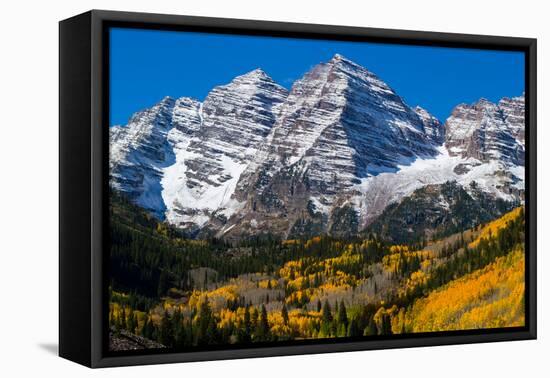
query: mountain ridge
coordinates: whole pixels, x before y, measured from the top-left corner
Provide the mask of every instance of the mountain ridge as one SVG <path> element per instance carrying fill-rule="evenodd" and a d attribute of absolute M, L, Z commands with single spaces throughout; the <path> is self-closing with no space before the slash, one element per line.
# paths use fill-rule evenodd
<path fill-rule="evenodd" d="M 409 196 L 420 187 L 455 180 L 467 190 L 472 181 L 479 181 L 481 189 L 497 198 L 514 201 L 522 198 L 524 154 L 524 96 L 502 99 L 496 104 L 483 99 L 472 105 L 458 104 L 444 124 L 420 106 L 411 108 L 382 80 L 362 66 L 336 54 L 330 61 L 316 65 L 288 90 L 276 83 L 260 67 L 237 77 L 229 83 L 213 88 L 203 102 L 186 97 L 175 99 L 167 97 L 151 108 L 135 113 L 126 126 L 110 127 L 110 185 L 159 218 L 196 235 L 214 235 L 232 238 L 268 231 L 286 237 L 307 225 L 318 232 L 330 232 L 344 218 L 357 220 L 357 229 L 363 229 L 390 204 Z"/>

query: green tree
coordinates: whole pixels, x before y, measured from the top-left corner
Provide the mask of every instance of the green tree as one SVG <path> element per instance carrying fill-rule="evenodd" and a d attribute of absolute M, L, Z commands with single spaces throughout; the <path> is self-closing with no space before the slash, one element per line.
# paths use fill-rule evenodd
<path fill-rule="evenodd" d="M 328 323 L 332 322 L 333 318 L 332 317 L 331 308 L 329 303 L 328 300 L 325 300 L 322 310 L 322 319 L 323 323 Z"/>
<path fill-rule="evenodd" d="M 176 331 L 175 338 L 175 344 L 176 348 L 180 349 L 186 346 L 187 340 L 187 335 L 186 328 L 183 324 L 179 324 Z"/>
<path fill-rule="evenodd" d="M 250 341 L 252 329 L 252 325 L 249 305 L 248 304 L 245 308 L 243 324 L 244 328 L 244 337 L 243 341 L 246 342 Z"/>
<path fill-rule="evenodd" d="M 361 335 L 361 331 L 360 329 L 358 320 L 355 318 L 353 318 L 350 322 L 348 327 L 347 336 L 352 337 L 362 336 Z"/>
<path fill-rule="evenodd" d="M 109 321 L 110 327 L 115 327 L 116 329 L 116 320 L 115 316 L 114 307 L 112 304 L 110 307 L 109 317 Z"/>
<path fill-rule="evenodd" d="M 197 330 L 197 345 L 208 345 L 212 342 L 211 338 L 212 330 L 210 329 L 213 319 L 213 315 L 209 303 L 208 298 L 205 296 L 203 301 L 200 304 L 196 322 Z"/>
<path fill-rule="evenodd" d="M 128 316 L 127 327 L 128 332 L 133 333 L 135 332 L 135 328 L 136 326 L 135 324 L 134 313 L 131 307 L 130 307 L 128 312 Z"/>
<path fill-rule="evenodd" d="M 281 312 L 281 313 L 283 320 L 284 324 L 287 325 L 288 325 L 289 321 L 289 317 L 287 309 L 285 304 L 284 303 Z"/>
<path fill-rule="evenodd" d="M 161 321 L 161 324 L 159 333 L 159 337 L 160 343 L 168 347 L 174 346 L 173 345 L 173 331 L 172 326 L 169 315 L 167 311 L 165 311 Z"/>
<path fill-rule="evenodd" d="M 126 314 L 125 306 L 124 306 L 120 315 L 120 329 L 127 329 Z"/>
<path fill-rule="evenodd" d="M 265 341 L 269 340 L 270 335 L 270 327 L 269 327 L 267 311 L 265 305 L 262 304 L 260 313 L 260 317 L 258 325 L 256 334 L 259 341 Z"/>
<path fill-rule="evenodd" d="M 163 269 L 160 274 L 158 286 L 157 294 L 159 298 L 165 295 L 170 286 L 169 279 L 168 275 L 167 274 Z"/>
<path fill-rule="evenodd" d="M 343 300 L 342 300 L 339 307 L 338 315 L 338 319 L 337 319 L 339 326 L 343 325 L 345 328 L 346 330 L 348 326 L 348 320 L 346 307 Z"/>
<path fill-rule="evenodd" d="M 250 323 L 251 329 L 255 329 L 257 325 L 259 318 L 259 313 L 256 307 L 255 306 L 252 310 L 250 319 Z"/>
<path fill-rule="evenodd" d="M 149 317 L 146 315 L 144 320 L 142 328 L 140 333 L 142 337 L 149 338 L 147 331 L 148 331 L 149 323 Z"/>
<path fill-rule="evenodd" d="M 365 327 L 363 335 L 366 336 L 370 336 L 377 335 L 378 331 L 374 320 L 372 316 L 369 319 L 367 326 Z"/>

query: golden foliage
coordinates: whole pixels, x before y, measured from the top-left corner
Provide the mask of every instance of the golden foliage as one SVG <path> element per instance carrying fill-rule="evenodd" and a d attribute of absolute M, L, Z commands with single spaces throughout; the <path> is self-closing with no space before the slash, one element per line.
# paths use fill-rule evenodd
<path fill-rule="evenodd" d="M 523 248 L 518 248 L 484 268 L 453 281 L 414 303 L 412 310 L 407 313 L 407 331 L 421 332 L 506 327 L 520 326 L 524 325 L 525 259 Z"/>
<path fill-rule="evenodd" d="M 524 207 L 518 207 L 499 218 L 495 220 L 490 222 L 482 228 L 477 238 L 472 241 L 469 245 L 469 248 L 473 248 L 477 246 L 481 239 L 488 239 L 492 235 L 496 235 L 498 230 L 502 228 L 506 227 L 507 223 L 518 218 L 523 211 L 524 211 Z"/>
<path fill-rule="evenodd" d="M 312 311 L 318 304 L 346 300 L 347 319 L 355 321 L 363 315 L 362 305 L 373 303 L 376 307 L 371 311 L 367 328 L 358 331 L 382 334 L 410 332 L 422 332 L 520 326 L 524 324 L 525 259 L 523 249 L 519 248 L 483 268 L 452 281 L 411 303 L 424 292 L 414 289 L 425 288 L 435 274 L 434 269 L 445 261 L 435 249 L 414 250 L 406 245 L 395 245 L 383 250 L 377 247 L 384 255 L 373 266 L 364 255 L 372 240 L 350 243 L 331 241 L 331 257 L 321 258 L 313 254 L 285 263 L 275 271 L 252 273 L 228 279 L 221 286 L 211 285 L 209 290 L 196 289 L 179 297 L 164 297 L 148 314 L 134 310 L 138 329 L 143 326 L 147 315 L 158 328 L 165 313 L 172 315 L 177 310 L 193 324 L 197 321 L 200 307 L 206 300 L 219 329 L 248 328 L 253 334 L 258 326 L 258 317 L 262 304 L 266 307 L 268 324 L 271 334 L 280 340 L 290 339 L 330 337 L 346 335 L 346 328 L 335 330 L 338 313 L 332 306 L 332 320 L 323 319 L 322 311 Z M 496 235 L 499 230 L 521 215 L 522 208 L 518 208 L 472 233 L 476 237 L 468 246 L 473 249 L 482 240 Z M 127 303 L 129 295 L 113 291 L 109 314 L 115 321 L 121 317 L 122 307 L 117 301 Z M 320 236 L 306 241 L 288 239 L 282 243 L 288 247 L 323 248 L 325 241 Z M 372 294 L 365 287 L 370 280 L 375 283 L 375 292 L 381 293 L 374 304 Z M 406 305 L 394 299 L 407 300 Z M 283 304 L 288 316 L 283 316 Z M 158 233 L 168 232 L 161 228 Z M 401 309 L 393 303 L 400 303 Z"/>
<path fill-rule="evenodd" d="M 390 246 L 390 254 L 383 257 L 382 262 L 384 269 L 388 272 L 397 272 L 400 265 L 404 259 L 418 258 L 425 267 L 429 267 L 431 263 L 430 260 L 436 257 L 435 251 L 426 250 L 412 251 L 406 246 Z"/>

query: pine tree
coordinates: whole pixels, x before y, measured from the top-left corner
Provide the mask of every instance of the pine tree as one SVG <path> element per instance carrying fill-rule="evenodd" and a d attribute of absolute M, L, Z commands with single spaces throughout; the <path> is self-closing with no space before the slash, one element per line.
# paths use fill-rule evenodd
<path fill-rule="evenodd" d="M 259 318 L 259 313 L 256 307 L 254 307 L 251 314 L 250 321 L 251 329 L 255 329 L 257 325 Z"/>
<path fill-rule="evenodd" d="M 116 332 L 120 332 L 121 328 L 122 328 L 121 319 L 121 314 L 119 313 L 115 315 L 115 328 Z"/>
<path fill-rule="evenodd" d="M 148 315 L 147 317 L 147 326 L 145 329 L 145 337 L 149 339 L 154 339 L 155 327 L 155 326 L 152 320 Z"/>
<path fill-rule="evenodd" d="M 364 334 L 365 336 L 369 336 L 376 335 L 378 332 L 376 325 L 372 316 L 369 319 L 368 324 L 364 331 Z"/>
<path fill-rule="evenodd" d="M 210 342 L 210 335 L 209 328 L 212 318 L 212 314 L 208 300 L 206 296 L 202 302 L 199 306 L 199 309 L 197 321 L 197 343 L 200 345 L 208 345 Z"/>
<path fill-rule="evenodd" d="M 179 325 L 176 332 L 175 339 L 175 344 L 176 348 L 180 349 L 186 346 L 187 339 L 187 335 L 185 326 L 183 324 L 179 324 Z"/>
<path fill-rule="evenodd" d="M 120 316 L 120 329 L 124 329 L 125 330 L 127 329 L 126 314 L 125 307 L 123 307 Z"/>
<path fill-rule="evenodd" d="M 322 309 L 322 319 L 324 323 L 328 323 L 332 322 L 332 315 L 330 305 L 327 299 L 325 302 Z"/>
<path fill-rule="evenodd" d="M 217 329 L 216 322 L 213 316 L 211 316 L 210 319 L 206 332 L 206 338 L 209 345 L 218 343 L 218 334 Z"/>
<path fill-rule="evenodd" d="M 285 304 L 284 303 L 281 312 L 281 313 L 283 320 L 284 324 L 287 325 L 288 325 L 289 321 L 289 317 L 287 309 Z"/>
<path fill-rule="evenodd" d="M 391 319 L 389 315 L 384 311 L 382 306 L 379 311 L 378 313 L 381 315 L 379 319 L 378 330 L 378 334 L 381 335 L 387 335 L 392 334 L 391 327 Z"/>
<path fill-rule="evenodd" d="M 250 339 L 252 328 L 250 310 L 248 304 L 245 308 L 243 324 L 244 326 L 244 332 L 245 340 L 243 341 L 249 341 Z"/>
<path fill-rule="evenodd" d="M 169 278 L 167 274 L 163 269 L 160 274 L 158 286 L 157 294 L 159 298 L 165 295 L 169 287 Z"/>
<path fill-rule="evenodd" d="M 338 318 L 337 320 L 339 325 L 343 325 L 347 330 L 348 324 L 348 320 L 346 308 L 343 299 L 340 304 L 338 314 Z"/>
<path fill-rule="evenodd" d="M 159 340 L 160 338 L 160 343 L 168 347 L 174 346 L 173 345 L 173 331 L 172 329 L 169 315 L 167 311 L 165 311 L 163 317 L 161 321 L 160 331 Z"/>
<path fill-rule="evenodd" d="M 356 318 L 353 318 L 350 323 L 348 327 L 347 336 L 352 337 L 362 336 L 361 335 L 361 334 L 358 321 Z"/>
<path fill-rule="evenodd" d="M 146 314 L 142 328 L 140 333 L 142 337 L 149 338 L 148 335 L 149 319 L 149 318 Z"/>
<path fill-rule="evenodd" d="M 109 321 L 110 327 L 116 327 L 116 321 L 115 316 L 114 307 L 115 306 L 111 305 L 109 315 Z"/>
<path fill-rule="evenodd" d="M 128 313 L 127 330 L 128 332 L 133 333 L 135 332 L 134 313 L 131 307 L 130 306 Z"/>
<path fill-rule="evenodd" d="M 182 319 L 182 315 L 179 307 L 177 307 L 173 314 L 172 319 L 174 327 L 179 327 L 181 324 Z"/>
<path fill-rule="evenodd" d="M 269 333 L 270 329 L 269 327 L 267 311 L 265 305 L 262 304 L 260 314 L 260 319 L 259 319 L 257 335 L 260 341 L 264 341 L 269 340 Z"/>

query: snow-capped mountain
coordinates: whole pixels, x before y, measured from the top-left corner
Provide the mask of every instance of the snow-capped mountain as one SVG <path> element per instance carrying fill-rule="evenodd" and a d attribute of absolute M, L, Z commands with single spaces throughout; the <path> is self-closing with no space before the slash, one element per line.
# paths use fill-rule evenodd
<path fill-rule="evenodd" d="M 496 198 L 508 201 L 522 200 L 524 189 L 524 95 L 512 99 L 504 98 L 497 104 L 482 99 L 473 104 L 461 104 L 455 107 L 444 125 L 444 137 L 442 143 L 438 148 L 438 154 L 432 159 L 417 159 L 412 164 L 404 165 L 394 174 L 382 174 L 367 180 L 363 180 L 361 187 L 362 194 L 358 197 L 361 221 L 366 225 L 383 212 L 388 204 L 396 202 L 410 195 L 416 190 L 430 184 L 442 184 L 448 181 L 455 181 L 469 191 L 471 182 L 475 182 L 482 190 Z"/>
<path fill-rule="evenodd" d="M 111 185 L 160 218 L 188 230 L 230 237 L 269 231 L 282 236 L 327 232 L 338 233 L 352 224 L 358 230 L 364 228 L 390 204 L 401 200 L 423 186 L 453 180 L 467 189 L 474 180 L 481 189 L 497 198 L 512 200 L 520 199 L 523 188 L 524 142 L 524 97 L 504 98 L 497 105 L 482 99 L 477 104 L 457 106 L 444 124 L 422 107 L 411 108 L 383 81 L 365 68 L 337 54 L 330 61 L 317 65 L 295 82 L 290 91 L 277 84 L 262 70 L 258 69 L 236 78 L 228 84 L 214 88 L 202 102 L 188 98 L 174 99 L 166 98 L 152 108 L 136 113 L 126 126 L 112 126 L 110 150 Z"/>
<path fill-rule="evenodd" d="M 232 197 L 241 174 L 253 159 L 276 120 L 275 112 L 287 95 L 287 90 L 273 82 L 263 71 L 258 69 L 247 74 L 236 78 L 229 84 L 214 88 L 208 95 L 199 109 L 201 124 L 185 149 L 178 149 L 175 164 L 166 170 L 161 183 L 164 187 L 163 198 L 167 206 L 166 216 L 168 221 L 177 225 L 195 224 L 201 226 L 214 217 L 221 217 L 222 222 L 242 205 Z"/>
<path fill-rule="evenodd" d="M 243 171 L 253 158 L 275 121 L 275 111 L 287 95 L 287 90 L 278 85 L 261 70 L 257 69 L 234 79 L 231 83 L 214 88 L 202 103 L 190 98 L 172 99 L 166 98 L 150 109 L 136 113 L 126 127 L 118 126 L 111 128 L 111 183 L 114 188 L 125 193 L 139 205 L 151 211 L 158 217 L 181 227 L 201 226 L 216 215 L 226 217 L 239 208 L 239 204 L 231 198 L 237 181 Z"/>
<path fill-rule="evenodd" d="M 137 204 L 152 212 L 155 216 L 162 218 L 167 209 L 161 195 L 163 188 L 160 183 L 166 169 L 173 165 L 175 161 L 174 149 L 167 142 L 168 134 L 183 133 L 174 128 L 173 116 L 176 110 L 176 100 L 167 97 L 151 108 L 135 113 L 131 118 L 126 126 L 115 126 L 110 129 L 110 182 L 112 187 L 124 193 Z"/>
<path fill-rule="evenodd" d="M 496 160 L 506 161 L 516 165 L 524 165 L 524 112 L 520 109 L 524 109 L 523 96 L 513 99 L 502 99 L 498 105 L 483 98 L 473 105 L 463 104 L 457 106 L 445 123 L 446 133 L 446 139 L 445 144 L 449 152 L 453 156 L 472 157 L 485 162 Z"/>
<path fill-rule="evenodd" d="M 254 162 L 243 175 L 237 187 L 236 197 L 241 200 L 248 199 L 247 206 L 226 226 L 234 233 L 246 228 L 253 232 L 254 228 L 267 226 L 282 233 L 292 232 L 292 226 L 297 220 L 312 217 L 304 215 L 306 208 L 311 213 L 321 213 L 329 215 L 328 219 L 315 221 L 322 230 L 330 225 L 330 213 L 333 208 L 342 206 L 356 191 L 356 187 L 363 178 L 372 177 L 384 172 L 396 172 L 399 165 L 407 164 L 419 158 L 434 157 L 438 152 L 426 131 L 424 121 L 385 83 L 366 69 L 336 54 L 329 62 L 317 65 L 294 84 L 287 99 L 281 107 L 279 115 L 266 144 Z"/>

